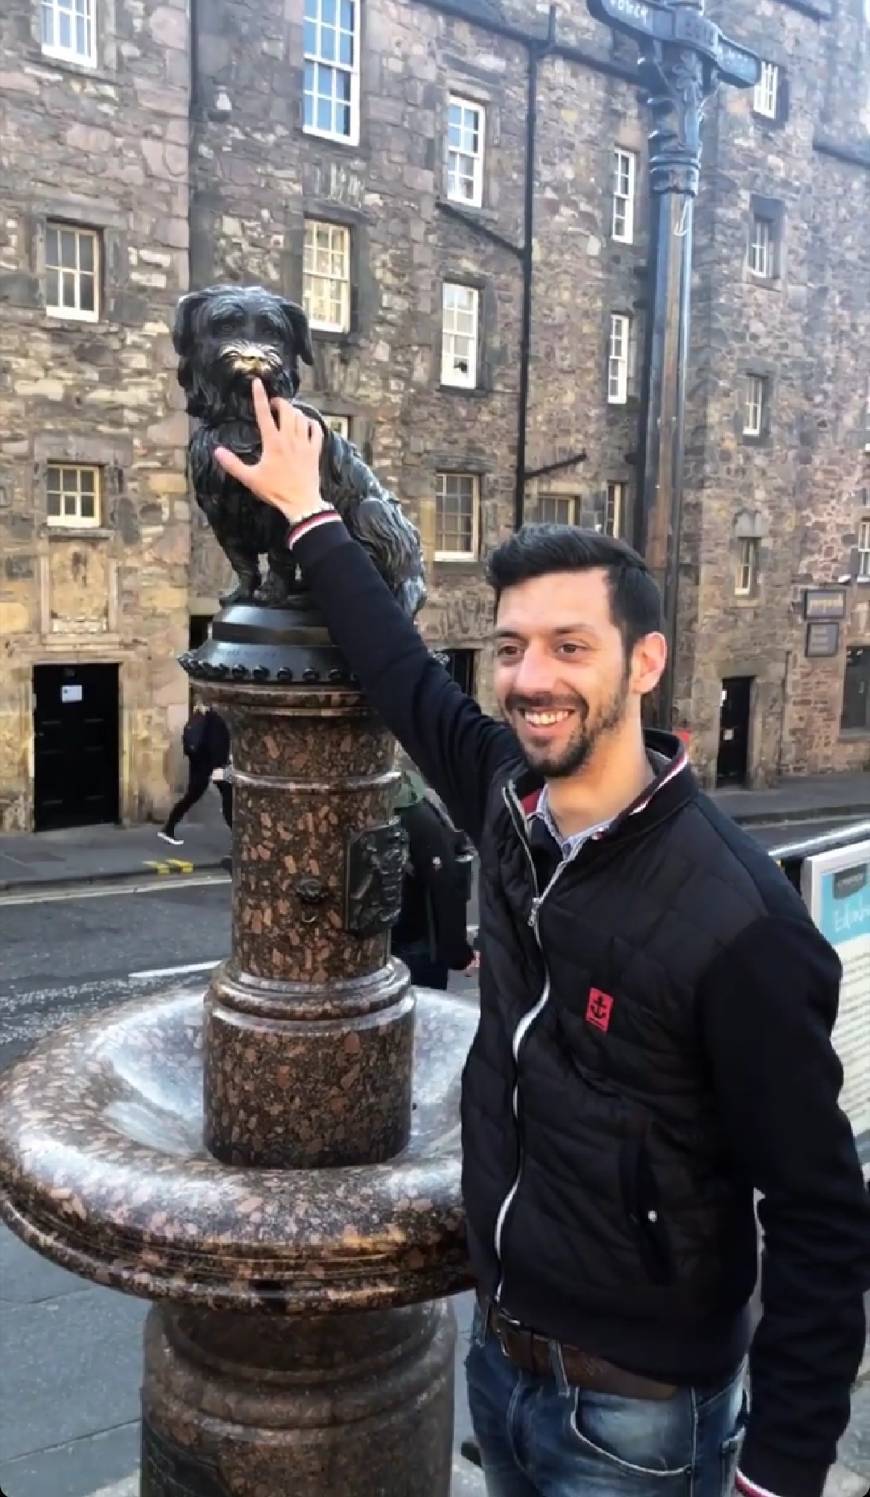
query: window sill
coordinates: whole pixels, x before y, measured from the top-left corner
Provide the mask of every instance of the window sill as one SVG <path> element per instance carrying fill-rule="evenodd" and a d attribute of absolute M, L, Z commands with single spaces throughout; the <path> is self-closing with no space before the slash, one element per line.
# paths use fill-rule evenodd
<path fill-rule="evenodd" d="M 744 283 L 768 292 L 782 292 L 782 278 L 778 275 L 766 277 L 746 267 L 745 272 Z"/>
<path fill-rule="evenodd" d="M 478 567 L 480 557 L 465 553 L 441 553 L 435 552 L 433 559 L 437 565 L 445 565 L 451 568 L 458 566 L 468 568 Z"/>
<path fill-rule="evenodd" d="M 361 343 L 361 338 L 359 333 L 352 331 L 342 331 L 310 326 L 311 338 L 316 342 L 326 342 L 354 347 Z"/>
<path fill-rule="evenodd" d="M 91 65 L 71 59 L 56 57 L 43 52 L 41 48 L 31 47 L 25 51 L 25 59 L 31 64 L 69 74 L 76 77 L 117 85 L 119 81 L 117 73 L 107 70 L 96 65 Z"/>
<path fill-rule="evenodd" d="M 487 389 L 478 386 L 470 387 L 456 385 L 440 382 L 437 388 L 442 393 L 457 396 L 463 396 L 475 399 L 486 398 L 491 392 Z"/>
<path fill-rule="evenodd" d="M 65 310 L 61 311 L 48 307 L 44 308 L 45 315 L 51 325 L 55 325 L 59 323 L 74 325 L 79 328 L 83 326 L 95 327 L 100 320 L 99 313 L 95 314 L 86 313 L 79 314 Z"/>
<path fill-rule="evenodd" d="M 322 131 L 303 125 L 301 131 L 303 137 L 315 139 L 345 148 L 354 149 L 359 149 L 360 143 L 359 132 L 348 136 Z"/>
<path fill-rule="evenodd" d="M 99 526 L 74 525 L 68 526 L 44 523 L 43 534 L 47 536 L 49 540 L 56 539 L 68 540 L 72 538 L 79 539 L 85 538 L 102 540 L 111 539 L 115 533 L 111 528 Z"/>
<path fill-rule="evenodd" d="M 853 728 L 841 728 L 838 736 L 840 742 L 846 742 L 864 740 L 870 740 L 870 727 L 857 727 Z"/>

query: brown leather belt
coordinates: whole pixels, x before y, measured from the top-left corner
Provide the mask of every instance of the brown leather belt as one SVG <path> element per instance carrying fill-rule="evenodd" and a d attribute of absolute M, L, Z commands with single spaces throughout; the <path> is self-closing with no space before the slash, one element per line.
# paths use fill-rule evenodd
<path fill-rule="evenodd" d="M 603 1359 L 584 1352 L 571 1345 L 556 1343 L 560 1351 L 566 1379 L 570 1385 L 597 1392 L 642 1400 L 668 1400 L 678 1392 L 677 1386 L 626 1371 Z M 486 1312 L 488 1327 L 497 1340 L 505 1357 L 520 1369 L 541 1376 L 552 1376 L 554 1371 L 550 1340 L 515 1321 L 500 1308 L 491 1304 Z"/>

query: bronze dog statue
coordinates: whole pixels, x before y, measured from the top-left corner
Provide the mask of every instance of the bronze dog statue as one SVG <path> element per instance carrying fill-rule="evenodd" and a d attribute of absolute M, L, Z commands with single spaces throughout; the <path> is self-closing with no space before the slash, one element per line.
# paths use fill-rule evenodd
<path fill-rule="evenodd" d="M 196 498 L 237 577 L 237 586 L 220 601 L 225 605 L 246 600 L 273 607 L 283 607 L 302 586 L 287 542 L 288 524 L 278 511 L 255 498 L 215 462 L 214 449 L 222 444 L 252 463 L 260 456 L 260 439 L 252 405 L 251 380 L 259 375 L 270 396 L 294 400 L 300 384 L 299 361 L 312 365 L 313 353 L 307 318 L 301 306 L 259 286 L 218 285 L 190 293 L 179 301 L 173 333 L 174 348 L 179 356 L 178 379 L 187 396 L 187 412 L 200 420 L 189 443 L 189 467 Z M 418 532 L 351 443 L 327 429 L 320 413 L 303 406 L 307 414 L 319 421 L 325 432 L 321 465 L 321 493 L 336 507 L 352 535 L 366 550 L 409 616 L 414 616 L 426 598 Z M 267 557 L 268 573 L 261 579 L 260 556 Z"/>

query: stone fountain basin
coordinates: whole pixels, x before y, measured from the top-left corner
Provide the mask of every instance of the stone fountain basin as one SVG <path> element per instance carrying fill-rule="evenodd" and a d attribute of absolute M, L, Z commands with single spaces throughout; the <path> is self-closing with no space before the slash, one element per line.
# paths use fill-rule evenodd
<path fill-rule="evenodd" d="M 263 1170 L 222 1165 L 205 1150 L 202 1140 L 202 997 L 176 988 L 155 999 L 130 1003 L 54 1033 L 0 1079 L 0 1215 L 33 1248 L 73 1272 L 136 1295 L 226 1310 L 303 1314 L 407 1304 L 456 1291 L 469 1284 L 460 1196 L 459 1096 L 461 1071 L 476 1025 L 476 1009 L 465 1000 L 425 990 L 417 991 L 412 1134 L 406 1150 L 385 1164 L 316 1170 Z"/>

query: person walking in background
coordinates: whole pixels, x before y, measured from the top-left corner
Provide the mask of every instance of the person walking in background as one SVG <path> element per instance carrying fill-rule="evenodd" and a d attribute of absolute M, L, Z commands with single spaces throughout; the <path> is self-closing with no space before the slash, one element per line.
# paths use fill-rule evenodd
<path fill-rule="evenodd" d="M 190 810 L 204 795 L 210 783 L 214 783 L 220 795 L 223 817 L 228 827 L 232 828 L 232 788 L 226 772 L 230 757 L 230 734 L 224 719 L 212 708 L 197 703 L 183 731 L 182 740 L 184 753 L 188 761 L 188 786 L 186 792 L 173 807 L 164 825 L 157 834 L 161 839 L 175 846 L 183 846 L 183 839 L 176 835 L 178 825 Z"/>
<path fill-rule="evenodd" d="M 446 814 L 426 793 L 424 782 L 415 770 L 405 767 L 395 808 L 409 840 L 409 858 L 403 881 L 401 912 L 392 934 L 392 952 L 407 964 L 413 983 L 437 989 L 447 989 L 449 970 L 465 971 L 477 964 L 476 954 L 469 944 L 466 925 L 473 853 L 467 839 L 453 825 Z"/>

